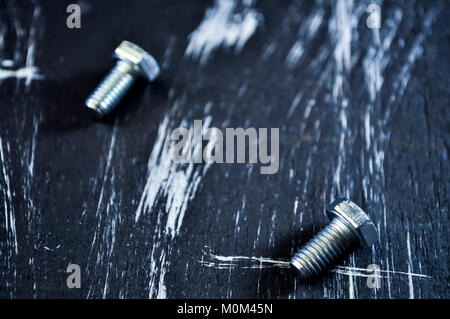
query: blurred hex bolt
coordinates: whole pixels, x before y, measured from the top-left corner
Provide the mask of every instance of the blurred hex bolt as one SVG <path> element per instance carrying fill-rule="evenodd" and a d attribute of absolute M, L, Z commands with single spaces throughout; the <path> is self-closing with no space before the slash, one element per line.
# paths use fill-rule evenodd
<path fill-rule="evenodd" d="M 375 226 L 366 213 L 358 206 L 348 199 L 343 198 L 335 201 L 327 208 L 327 214 L 331 221 L 328 225 L 317 234 L 296 253 L 292 258 L 290 263 L 292 268 L 298 272 L 300 278 L 307 279 L 315 276 L 322 272 L 331 265 L 350 248 L 353 243 L 359 243 L 360 246 L 367 248 L 378 242 L 378 234 Z"/>
<path fill-rule="evenodd" d="M 160 72 L 160 68 L 156 60 L 148 53 L 138 46 L 128 41 L 124 41 L 115 49 L 114 56 L 118 60 L 115 66 L 97 87 L 93 93 L 86 100 L 86 106 L 92 110 L 101 118 L 109 114 L 114 109 L 130 88 L 138 76 L 142 76 L 149 81 L 155 80 L 158 76 Z"/>

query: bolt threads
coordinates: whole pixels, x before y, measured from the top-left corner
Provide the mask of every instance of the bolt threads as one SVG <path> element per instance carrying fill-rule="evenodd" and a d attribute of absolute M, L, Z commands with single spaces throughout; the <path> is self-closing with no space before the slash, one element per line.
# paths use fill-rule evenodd
<path fill-rule="evenodd" d="M 109 113 L 110 113 L 123 97 L 135 81 L 135 71 L 131 65 L 124 61 L 118 61 L 114 68 L 109 73 L 98 86 L 92 94 L 86 99 L 86 106 L 94 110 L 101 118 Z"/>
<path fill-rule="evenodd" d="M 299 250 L 293 257 L 291 261 L 291 266 L 297 270 L 302 279 L 306 279 L 315 276 L 330 266 L 342 253 L 346 251 L 355 240 L 357 240 L 357 236 L 351 226 L 344 220 L 338 217 L 336 217 L 323 229 Z"/>

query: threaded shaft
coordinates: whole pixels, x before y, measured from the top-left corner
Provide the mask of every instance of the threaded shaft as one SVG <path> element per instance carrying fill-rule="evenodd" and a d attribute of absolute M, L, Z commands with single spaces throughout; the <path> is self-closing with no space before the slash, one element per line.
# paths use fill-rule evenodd
<path fill-rule="evenodd" d="M 306 279 L 314 276 L 325 270 L 327 268 L 346 250 L 347 250 L 354 241 L 358 240 L 357 236 L 351 226 L 346 221 L 336 216 L 328 225 L 317 234 L 294 255 L 291 261 L 291 266 L 297 270 L 302 279 Z"/>
<path fill-rule="evenodd" d="M 109 73 L 98 86 L 92 94 L 86 99 L 86 106 L 95 111 L 101 117 L 102 117 L 110 113 L 123 97 L 135 81 L 136 73 L 135 71 L 129 63 L 124 61 L 118 61 L 114 68 Z"/>

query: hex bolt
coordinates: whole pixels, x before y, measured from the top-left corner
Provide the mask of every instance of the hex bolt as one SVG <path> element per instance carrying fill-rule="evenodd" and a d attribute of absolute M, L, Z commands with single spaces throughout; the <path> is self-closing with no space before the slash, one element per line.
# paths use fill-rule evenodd
<path fill-rule="evenodd" d="M 331 222 L 299 250 L 292 258 L 290 263 L 292 268 L 297 271 L 300 278 L 304 280 L 316 276 L 328 268 L 355 243 L 366 248 L 370 247 L 378 241 L 378 234 L 375 226 L 366 213 L 358 206 L 348 199 L 343 198 L 335 201 L 327 208 L 327 214 Z"/>
<path fill-rule="evenodd" d="M 138 46 L 128 41 L 123 41 L 116 49 L 113 56 L 119 60 L 114 67 L 98 86 L 85 102 L 86 106 L 96 112 L 97 116 L 101 118 L 107 115 L 113 110 L 128 91 L 138 77 L 142 76 L 149 81 L 155 80 L 160 72 L 160 68 L 156 60 L 148 53 Z"/>

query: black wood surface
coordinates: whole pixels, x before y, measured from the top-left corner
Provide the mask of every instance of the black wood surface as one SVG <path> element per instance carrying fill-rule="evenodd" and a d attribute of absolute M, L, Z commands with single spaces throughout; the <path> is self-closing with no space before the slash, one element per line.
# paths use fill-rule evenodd
<path fill-rule="evenodd" d="M 415 298 L 449 298 L 449 167 L 448 162 L 449 140 L 449 9 L 446 1 L 373 1 L 381 7 L 381 29 L 369 29 L 366 23 L 370 1 L 136 1 L 81 1 L 81 30 L 66 27 L 68 1 L 0 1 L 0 297 L 187 298 Z M 170 161 L 168 136 L 175 127 L 192 127 L 195 118 L 217 128 L 280 128 L 280 166 L 276 175 L 260 175 L 260 164 L 176 164 Z M 300 283 L 286 266 L 286 262 L 303 243 L 328 223 L 324 208 L 335 198 L 349 196 L 369 213 L 379 230 L 380 244 L 370 250 L 358 250 L 339 261 L 337 268 L 310 282 Z M 124 39 L 136 42 L 155 56 L 162 66 L 161 78 L 150 85 L 140 81 L 125 98 L 115 114 L 102 121 L 92 119 L 83 106 L 86 97 L 113 64 L 111 52 Z M 205 21 L 234 5 L 225 17 L 228 25 L 218 21 L 212 37 L 197 32 Z M 81 289 L 69 289 L 66 284 L 68 264 L 81 266 Z M 367 288 L 369 264 L 381 266 L 381 288 Z M 256 28 L 246 37 L 247 21 L 256 22 Z M 214 40 L 229 35 L 228 42 L 213 44 Z"/>

